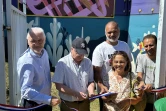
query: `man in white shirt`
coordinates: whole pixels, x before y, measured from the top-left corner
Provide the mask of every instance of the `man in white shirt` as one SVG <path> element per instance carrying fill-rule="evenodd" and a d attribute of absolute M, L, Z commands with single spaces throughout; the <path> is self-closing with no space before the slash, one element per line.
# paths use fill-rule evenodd
<path fill-rule="evenodd" d="M 145 90 L 147 98 L 147 102 L 146 106 L 145 111 L 151 111 L 153 110 L 154 102 L 155 97 L 153 93 L 150 93 L 150 92 L 154 86 L 155 78 L 156 61 L 156 56 L 157 42 L 157 38 L 156 36 L 152 34 L 150 34 L 146 35 L 143 39 L 143 43 L 146 53 L 144 54 L 142 54 L 137 57 L 136 70 L 137 74 L 137 78 L 140 82 L 140 88 L 144 87 L 142 88 Z"/>
<path fill-rule="evenodd" d="M 118 40 L 120 35 L 120 29 L 117 23 L 113 21 L 111 21 L 107 23 L 105 27 L 105 31 L 106 41 L 103 42 L 96 47 L 93 53 L 92 58 L 92 62 L 94 70 L 94 78 L 96 83 L 97 83 L 100 93 L 102 93 L 107 92 L 109 87 L 108 80 L 108 73 L 111 69 L 110 63 L 111 55 L 112 53 L 113 55 L 114 51 L 125 51 L 128 55 L 130 59 L 131 62 L 132 60 L 131 53 L 128 44 L 126 42 Z M 100 100 L 100 111 L 102 111 L 102 100 Z"/>

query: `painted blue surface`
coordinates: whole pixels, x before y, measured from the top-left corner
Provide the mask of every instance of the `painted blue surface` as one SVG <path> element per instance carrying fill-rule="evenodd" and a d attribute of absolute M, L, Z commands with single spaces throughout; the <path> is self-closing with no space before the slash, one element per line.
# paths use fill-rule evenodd
<path fill-rule="evenodd" d="M 16 0 L 11 0 L 13 7 L 14 5 L 17 9 L 18 7 L 18 1 Z"/>
<path fill-rule="evenodd" d="M 159 11 L 159 4 L 160 0 L 132 0 L 131 9 L 131 14 L 151 14 L 155 13 L 156 14 L 157 13 L 158 15 Z M 138 11 L 141 10 L 141 12 Z"/>
<path fill-rule="evenodd" d="M 141 39 L 143 38 L 144 34 L 147 34 L 149 30 L 150 33 L 155 32 L 157 35 L 158 27 L 158 16 L 159 18 L 158 14 L 153 14 L 155 15 L 132 15 L 130 16 L 129 29 L 129 33 L 131 41 L 136 42 L 136 41 L 138 38 Z"/>
<path fill-rule="evenodd" d="M 158 14 L 155 14 L 151 15 L 130 15 L 129 30 L 129 42 L 128 42 L 130 46 L 131 50 L 133 54 L 133 55 L 135 59 L 140 52 L 140 50 L 138 49 L 135 51 L 133 51 L 134 48 L 133 43 L 134 43 L 138 46 L 139 44 L 142 40 L 145 35 L 149 34 L 153 34 L 157 35 L 158 33 L 158 19 L 159 15 Z"/>
<path fill-rule="evenodd" d="M 89 36 L 91 37 L 91 40 L 93 40 L 97 39 L 105 34 L 104 29 L 105 31 L 105 25 L 108 21 L 113 20 L 117 22 L 118 22 L 120 29 L 123 30 L 127 31 L 128 29 L 129 17 L 127 16 L 117 16 L 114 18 L 107 18 L 103 19 L 99 18 L 100 19 L 92 18 L 57 18 L 57 21 L 60 22 L 62 27 L 66 28 L 67 31 L 70 35 L 71 33 L 74 39 L 77 36 L 81 36 L 82 27 L 84 27 L 84 37 Z M 46 32 L 50 31 L 50 23 L 53 22 L 53 18 L 49 18 L 41 17 L 40 18 L 38 26 L 41 26 L 45 31 Z M 32 20 L 35 20 L 35 17 L 30 17 L 30 15 L 27 19 L 28 23 Z"/>
<path fill-rule="evenodd" d="M 114 18 L 62 18 L 42 17 L 28 16 L 27 18 L 28 28 L 36 26 L 39 26 L 43 28 L 46 34 L 46 37 L 49 32 L 51 39 L 47 38 L 46 44 L 45 47 L 49 47 L 51 52 L 50 53 L 51 56 L 57 58 L 57 56 L 61 57 L 65 55 L 65 54 L 69 52 L 69 48 L 67 42 L 66 44 L 66 40 L 68 41 L 72 40 L 78 36 L 80 36 L 80 38 L 83 33 L 83 37 L 87 39 L 88 39 L 89 36 L 89 43 L 88 45 L 90 49 L 88 58 L 91 58 L 94 48 L 100 43 L 105 40 L 105 25 L 107 22 L 112 20 L 117 22 L 118 23 L 121 30 L 120 40 L 127 41 L 129 45 L 132 52 L 134 58 L 136 58 L 138 54 L 143 52 L 143 49 L 139 49 L 139 44 L 141 43 L 143 36 L 147 34 L 152 33 L 157 35 L 158 27 L 158 14 L 151 14 L 147 15 L 146 16 L 144 12 L 142 16 L 140 12 L 138 15 L 131 15 L 137 13 L 136 12 L 132 12 L 137 8 L 133 8 L 136 6 L 138 8 L 145 9 L 149 11 L 151 8 L 155 8 L 150 5 L 146 6 L 150 2 L 152 2 L 150 0 L 146 1 L 143 1 L 147 3 L 143 5 L 142 4 L 143 2 L 136 1 L 136 0 L 132 1 L 132 3 L 136 3 L 131 5 L 131 1 L 116 0 L 115 7 L 115 14 Z M 57 23 L 53 24 L 58 26 L 53 29 L 50 29 L 50 24 L 56 19 Z M 53 39 L 56 34 L 57 43 L 58 42 L 56 47 L 51 44 L 55 44 L 52 39 Z M 12 4 L 17 7 L 17 0 L 12 0 Z M 62 33 L 62 37 L 58 38 L 58 33 Z M 153 0 L 152 3 L 155 4 L 156 0 Z M 57 55 L 54 53 L 61 53 L 61 55 Z M 129 13 L 131 7 L 131 14 L 130 16 Z M 158 7 L 158 4 L 154 5 Z M 56 30 L 57 27 L 59 27 L 60 28 Z M 83 30 L 82 32 L 82 28 L 83 26 Z M 56 48 L 56 50 L 52 49 Z M 70 37 L 68 36 L 71 35 Z M 60 51 L 62 52 L 57 52 Z"/>
<path fill-rule="evenodd" d="M 81 37 L 82 31 L 82 26 L 84 31 L 83 32 L 84 38 L 90 37 L 89 43 L 88 45 L 90 49 L 89 54 L 89 58 L 91 58 L 94 48 L 100 43 L 105 40 L 105 31 L 104 33 L 105 28 L 105 24 L 109 21 L 113 20 L 117 22 L 118 22 L 119 26 L 121 30 L 120 40 L 127 41 L 129 45 L 133 55 L 134 59 L 135 60 L 138 54 L 144 52 L 144 50 L 143 49 L 139 49 L 139 45 L 141 42 L 144 36 L 147 34 L 153 33 L 153 34 L 157 35 L 158 27 L 158 14 L 155 14 L 151 15 L 139 15 L 121 16 L 117 16 L 114 18 L 101 19 L 100 17 L 99 19 L 93 18 L 56 18 L 57 24 L 59 24 L 60 28 L 57 33 L 58 36 L 58 33 L 62 33 L 63 35 L 60 40 L 58 44 L 59 44 L 56 48 L 56 52 L 60 46 L 62 47 L 61 52 L 62 54 L 60 55 L 61 57 L 65 55 L 65 51 L 63 50 L 67 50 L 69 53 L 69 49 L 65 41 L 68 40 L 69 42 L 69 35 L 72 35 L 71 40 L 75 39 L 77 35 Z M 45 32 L 46 33 L 50 33 L 53 39 L 53 35 L 50 28 L 50 23 L 53 23 L 53 18 L 38 17 L 38 22 L 36 21 L 36 17 L 27 17 L 28 23 L 29 23 L 34 20 L 34 22 L 33 26 L 39 26 L 43 28 Z M 47 38 L 46 45 L 47 46 L 48 45 L 53 52 L 54 47 L 50 44 L 54 44 L 55 43 L 48 43 L 52 40 L 49 41 Z M 53 31 L 54 32 L 56 31 L 56 27 Z M 57 40 L 59 40 L 57 36 Z"/>
<path fill-rule="evenodd" d="M 115 16 L 120 16 L 118 15 L 125 16 L 127 15 L 128 16 L 130 12 L 129 11 L 131 8 L 131 0 L 115 0 Z"/>
<path fill-rule="evenodd" d="M 39 26 L 43 28 L 46 34 L 46 42 L 45 47 L 46 49 L 49 53 L 50 57 L 50 61 L 55 64 L 53 58 L 62 57 L 68 53 L 69 53 L 69 47 L 70 47 L 68 43 L 66 43 L 66 39 L 68 41 L 75 39 L 78 35 L 80 38 L 83 32 L 83 38 L 87 39 L 89 38 L 88 42 L 89 52 L 89 56 L 87 56 L 91 59 L 94 48 L 103 41 L 105 41 L 105 27 L 106 23 L 112 20 L 113 20 L 119 23 L 119 26 L 121 30 L 120 39 L 127 42 L 128 34 L 129 16 L 117 16 L 114 18 L 110 18 L 104 19 L 98 18 L 100 19 L 92 18 L 58 18 L 32 17 L 28 17 L 27 19 L 29 26 L 28 28 L 36 26 Z M 53 24 L 55 27 L 51 29 L 50 24 L 54 23 L 52 22 L 54 21 L 58 21 Z M 58 36 L 61 32 L 62 36 Z M 48 34 L 49 32 L 50 36 L 48 38 Z M 56 46 L 52 45 L 55 44 L 56 44 Z M 82 28 L 83 26 L 83 30 L 82 32 Z M 57 61 L 59 58 L 55 60 Z M 68 36 L 71 35 L 71 37 Z M 56 40 L 56 41 L 53 40 L 57 39 Z"/>

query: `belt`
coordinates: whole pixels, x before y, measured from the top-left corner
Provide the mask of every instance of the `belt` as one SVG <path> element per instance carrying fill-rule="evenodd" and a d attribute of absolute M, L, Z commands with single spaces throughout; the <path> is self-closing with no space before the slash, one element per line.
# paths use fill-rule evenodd
<path fill-rule="evenodd" d="M 27 105 L 25 104 L 31 104 L 29 105 L 35 106 L 39 105 L 39 104 L 35 102 L 30 100 L 24 99 L 23 106 Z"/>
<path fill-rule="evenodd" d="M 61 99 L 62 101 L 71 103 L 75 103 L 79 104 L 84 102 L 84 100 L 82 101 L 68 101 Z"/>

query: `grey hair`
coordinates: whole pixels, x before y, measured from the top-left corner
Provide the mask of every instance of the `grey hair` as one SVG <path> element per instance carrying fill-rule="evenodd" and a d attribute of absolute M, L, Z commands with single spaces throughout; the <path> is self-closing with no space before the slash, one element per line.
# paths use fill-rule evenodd
<path fill-rule="evenodd" d="M 46 38 L 45 34 L 43 29 L 39 27 L 32 27 L 29 31 L 27 35 L 27 40 L 30 36 L 31 35 L 33 34 L 31 33 L 42 33 L 43 36 L 41 37 Z"/>

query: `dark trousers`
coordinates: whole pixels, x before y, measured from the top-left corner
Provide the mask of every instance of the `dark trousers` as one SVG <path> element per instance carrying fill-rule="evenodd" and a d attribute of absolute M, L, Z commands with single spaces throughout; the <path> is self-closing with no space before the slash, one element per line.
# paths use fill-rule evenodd
<path fill-rule="evenodd" d="M 75 102 L 66 101 L 62 99 L 61 98 L 62 101 L 60 105 L 60 111 L 90 111 L 90 101 L 88 99 L 81 101 L 73 101 Z"/>
<path fill-rule="evenodd" d="M 38 105 L 40 105 L 35 102 L 24 99 L 23 107 L 25 108 L 29 108 L 34 107 Z M 33 110 L 29 110 L 32 111 L 52 111 L 52 107 L 50 105 L 47 105 L 40 107 Z"/>
<path fill-rule="evenodd" d="M 146 107 L 144 111 L 153 111 L 154 105 L 155 104 L 148 103 L 147 102 Z"/>
<path fill-rule="evenodd" d="M 100 110 L 101 111 L 103 111 L 104 107 L 104 104 L 102 99 L 100 98 L 99 98 Z"/>

